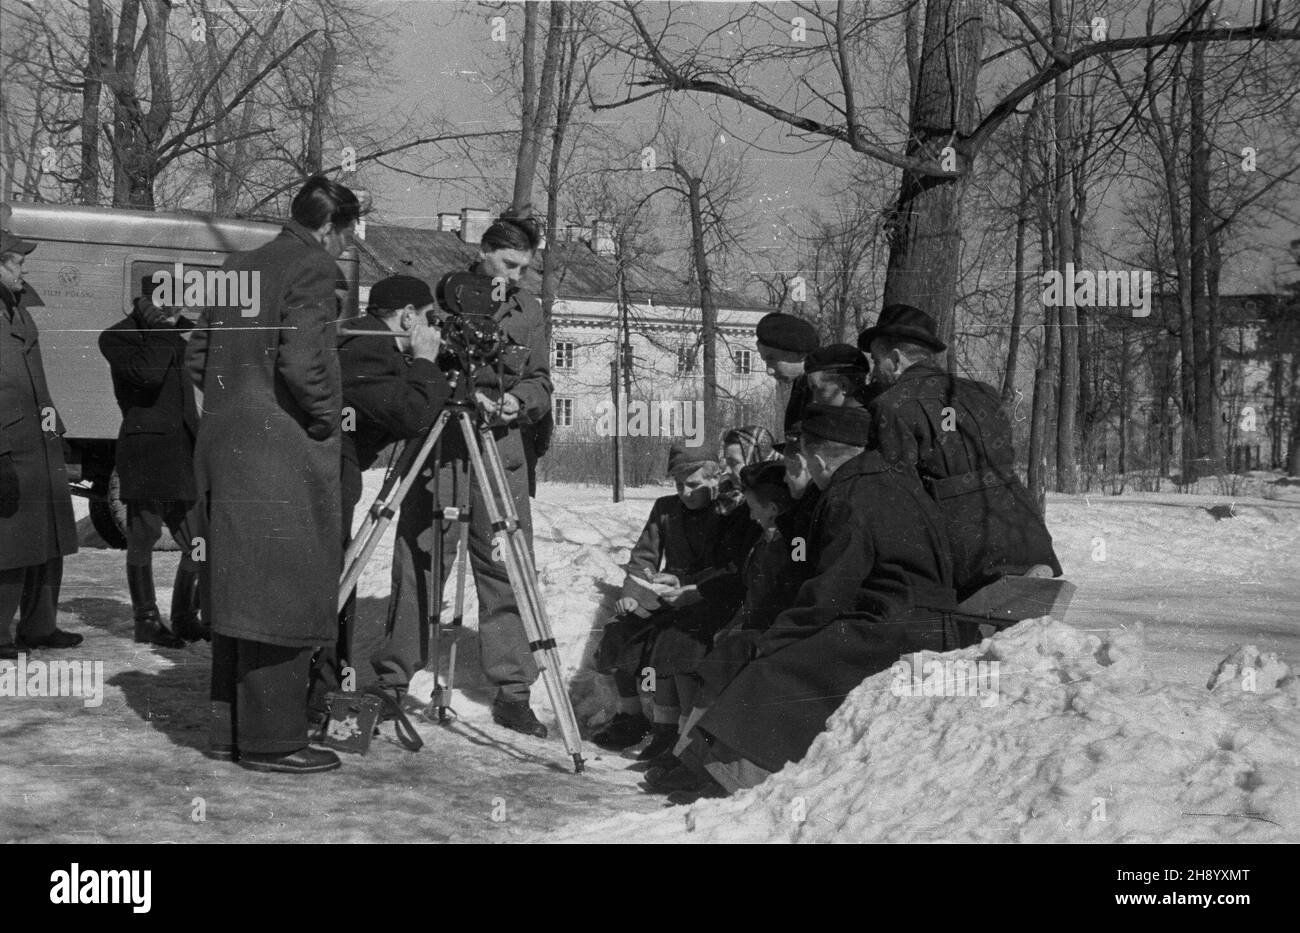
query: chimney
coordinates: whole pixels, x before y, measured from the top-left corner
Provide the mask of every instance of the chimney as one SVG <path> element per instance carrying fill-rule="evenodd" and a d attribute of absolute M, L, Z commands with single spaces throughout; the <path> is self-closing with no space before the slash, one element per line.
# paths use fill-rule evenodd
<path fill-rule="evenodd" d="M 460 215 L 460 227 L 459 231 L 462 241 L 470 245 L 478 245 L 491 223 L 491 213 L 487 210 L 464 207 Z"/>
<path fill-rule="evenodd" d="M 615 243 L 613 235 L 613 225 L 608 221 L 601 220 L 596 222 L 593 228 L 592 249 L 598 256 L 613 256 L 615 252 Z"/>
<path fill-rule="evenodd" d="M 453 212 L 439 212 L 437 216 L 437 231 L 444 232 L 458 233 L 461 228 L 461 215 Z"/>

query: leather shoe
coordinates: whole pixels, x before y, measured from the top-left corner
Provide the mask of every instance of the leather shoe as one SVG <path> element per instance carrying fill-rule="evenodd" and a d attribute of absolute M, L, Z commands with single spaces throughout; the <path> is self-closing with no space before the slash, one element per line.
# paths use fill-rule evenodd
<path fill-rule="evenodd" d="M 45 635 L 30 639 L 18 639 L 17 648 L 39 648 L 62 649 L 72 648 L 80 645 L 84 639 L 83 635 L 67 632 L 57 628 Z"/>
<path fill-rule="evenodd" d="M 12 644 L 0 645 L 0 660 L 17 660 L 19 651 L 17 645 Z"/>
<path fill-rule="evenodd" d="M 539 721 L 531 709 L 527 700 L 513 701 L 499 697 L 493 702 L 492 713 L 493 720 L 496 724 L 520 733 L 546 739 L 548 732 L 547 727 Z"/>
<path fill-rule="evenodd" d="M 168 630 L 158 619 L 145 618 L 136 620 L 134 626 L 134 641 L 138 643 L 145 643 L 160 647 L 173 649 L 187 647 L 187 641 Z"/>
<path fill-rule="evenodd" d="M 305 747 L 289 753 L 239 753 L 238 764 L 248 770 L 262 772 L 275 772 L 301 774 L 323 772 L 337 769 L 342 765 L 339 758 L 333 751 Z"/>

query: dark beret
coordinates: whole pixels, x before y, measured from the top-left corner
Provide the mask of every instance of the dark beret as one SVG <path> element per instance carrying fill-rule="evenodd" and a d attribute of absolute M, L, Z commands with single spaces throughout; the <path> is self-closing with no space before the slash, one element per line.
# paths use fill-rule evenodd
<path fill-rule="evenodd" d="M 833 344 L 813 350 L 805 359 L 805 372 L 860 373 L 864 375 L 870 371 L 864 352 L 849 344 Z"/>
<path fill-rule="evenodd" d="M 760 343 L 773 348 L 790 352 L 807 354 L 816 349 L 819 343 L 816 331 L 810 323 L 792 315 L 776 312 L 762 316 L 757 325 L 757 338 Z"/>
<path fill-rule="evenodd" d="M 436 303 L 429 285 L 423 280 L 409 275 L 394 275 L 378 281 L 371 288 L 368 299 L 368 307 L 388 311 L 404 308 L 410 305 L 419 308 Z"/>
<path fill-rule="evenodd" d="M 860 447 L 867 447 L 871 426 L 871 416 L 865 409 L 858 407 L 839 407 L 813 403 L 805 408 L 801 423 L 802 433 L 827 440 Z"/>

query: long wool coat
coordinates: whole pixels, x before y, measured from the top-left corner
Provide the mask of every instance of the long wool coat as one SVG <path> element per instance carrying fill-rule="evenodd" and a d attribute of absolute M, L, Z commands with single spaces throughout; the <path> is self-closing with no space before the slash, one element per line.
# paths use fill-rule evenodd
<path fill-rule="evenodd" d="M 897 382 L 871 403 L 873 442 L 889 465 L 915 472 L 940 508 L 951 546 L 957 595 L 961 600 L 1003 573 L 1021 573 L 1034 564 L 1046 564 L 1059 576 L 1062 570 L 1053 549 L 1051 537 L 1028 492 L 1015 474 L 1011 427 L 992 388 L 976 381 L 954 377 L 934 364 L 923 363 L 907 368 Z"/>
<path fill-rule="evenodd" d="M 0 500 L 0 571 L 36 565 L 77 552 L 76 532 L 61 439 L 64 428 L 55 411 L 46 382 L 35 323 L 8 289 L 0 285 Z"/>
<path fill-rule="evenodd" d="M 260 309 L 255 317 L 245 317 L 240 307 L 211 307 L 191 338 L 185 360 L 201 396 L 201 417 L 194 457 L 198 494 L 206 498 L 209 524 L 203 612 L 218 634 L 290 647 L 321 645 L 336 638 L 337 590 L 342 558 L 340 467 L 341 382 L 334 323 L 340 317 L 334 290 L 339 273 L 336 263 L 303 226 L 290 221 L 273 241 L 255 250 L 231 255 L 222 268 L 244 275 L 260 274 Z"/>
<path fill-rule="evenodd" d="M 877 452 L 868 451 L 838 469 L 817 501 L 810 526 L 808 558 L 813 570 L 798 591 L 793 607 L 781 613 L 767 630 L 756 637 L 738 640 L 736 647 L 755 657 L 724 687 L 716 680 L 739 665 L 726 662 L 734 647 L 723 645 L 717 664 L 704 668 L 706 691 L 720 694 L 698 727 L 745 758 L 772 772 L 801 757 L 835 710 L 865 678 L 891 665 L 909 645 L 920 644 L 937 651 L 956 647 L 961 639 L 952 628 L 951 564 L 941 518 L 915 477 L 887 467 Z"/>

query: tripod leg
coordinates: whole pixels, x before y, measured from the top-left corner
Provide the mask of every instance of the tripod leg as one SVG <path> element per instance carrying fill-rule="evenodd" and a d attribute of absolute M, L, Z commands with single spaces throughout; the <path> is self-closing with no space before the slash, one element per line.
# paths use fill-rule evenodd
<path fill-rule="evenodd" d="M 462 412 L 460 419 L 474 474 L 482 479 L 484 491 L 483 499 L 496 540 L 506 564 L 507 574 L 516 598 L 529 644 L 559 723 L 566 750 L 572 756 L 576 773 L 584 770 L 579 729 L 567 692 L 564 688 L 561 664 L 538 591 L 536 575 L 523 531 L 519 527 L 513 498 L 491 430 L 485 427 L 476 435 L 468 415 Z M 485 466 L 485 456 L 491 467 Z"/>
<path fill-rule="evenodd" d="M 457 580 L 454 601 L 454 610 L 451 625 L 452 630 L 446 684 L 446 703 L 438 711 L 439 722 L 446 723 L 454 690 L 459 635 L 463 622 L 465 589 L 469 559 L 468 552 L 469 524 L 466 518 L 469 510 L 472 473 L 467 473 L 464 482 L 459 484 L 457 494 L 459 527 L 457 549 Z"/>
<path fill-rule="evenodd" d="M 443 578 L 442 569 L 443 535 L 444 525 L 441 507 L 440 487 L 441 461 L 441 437 L 433 450 L 433 476 L 430 490 L 432 501 L 430 531 L 432 535 L 430 550 L 430 568 L 425 576 L 427 605 L 426 622 L 428 634 L 428 655 L 424 671 L 432 676 L 433 686 L 430 706 L 437 707 L 443 706 L 442 688 L 439 684 L 441 613 Z"/>
<path fill-rule="evenodd" d="M 338 604 L 340 612 L 391 522 L 396 511 L 414 484 L 422 467 L 437 443 L 450 417 L 450 412 L 443 411 L 419 448 L 413 448 L 408 444 L 402 459 L 412 450 L 411 461 L 401 474 L 401 481 L 394 486 L 387 480 L 385 484 L 386 493 L 381 492 L 369 510 L 366 522 L 349 551 L 355 557 L 345 564 L 340 583 Z"/>

